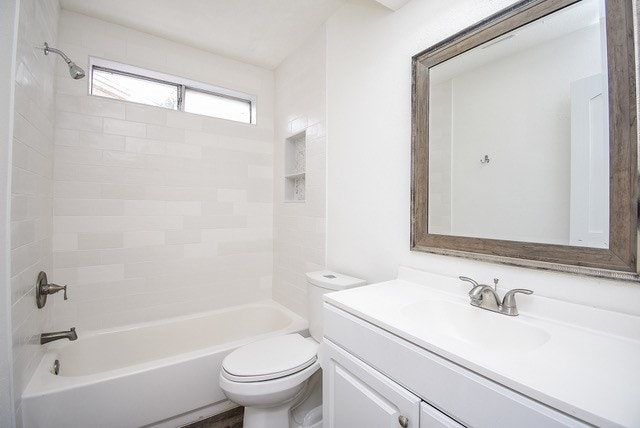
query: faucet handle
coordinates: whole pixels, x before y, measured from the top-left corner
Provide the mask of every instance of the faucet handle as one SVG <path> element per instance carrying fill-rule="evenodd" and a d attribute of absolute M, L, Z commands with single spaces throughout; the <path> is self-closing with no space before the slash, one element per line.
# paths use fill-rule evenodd
<path fill-rule="evenodd" d="M 63 296 L 64 300 L 68 300 L 67 295 L 67 285 L 62 286 L 52 283 L 48 284 L 47 283 L 47 287 L 45 291 L 48 294 L 53 294 L 58 292 L 62 290 L 64 292 Z"/>
<path fill-rule="evenodd" d="M 507 315 L 515 316 L 518 315 L 518 311 L 515 298 L 515 294 L 520 293 L 524 294 L 529 295 L 533 294 L 533 291 L 528 289 L 512 289 L 506 293 L 503 299 L 501 307 L 501 312 Z"/>

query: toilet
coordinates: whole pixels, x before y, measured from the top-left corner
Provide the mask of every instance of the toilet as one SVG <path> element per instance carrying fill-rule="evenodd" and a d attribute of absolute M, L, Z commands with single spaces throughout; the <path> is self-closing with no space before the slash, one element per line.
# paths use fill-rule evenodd
<path fill-rule="evenodd" d="M 239 348 L 232 352 L 223 360 L 219 378 L 221 388 L 229 399 L 245 407 L 243 428 L 319 428 L 322 424 L 321 404 L 322 396 L 321 386 L 322 380 L 319 361 L 317 357 L 318 346 L 322 338 L 322 295 L 328 292 L 342 290 L 366 284 L 363 280 L 328 271 L 307 272 L 309 331 L 312 337 L 304 337 L 299 334 L 290 334 L 257 341 Z"/>

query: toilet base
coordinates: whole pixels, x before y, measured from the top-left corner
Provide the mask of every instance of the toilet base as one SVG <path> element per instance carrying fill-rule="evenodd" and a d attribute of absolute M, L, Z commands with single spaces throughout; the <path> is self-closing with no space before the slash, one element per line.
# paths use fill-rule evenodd
<path fill-rule="evenodd" d="M 243 428 L 287 428 L 289 425 L 289 417 L 290 403 L 289 403 L 275 407 L 265 408 L 245 407 L 243 423 Z"/>
<path fill-rule="evenodd" d="M 312 377 L 305 382 L 304 386 L 296 396 L 281 405 L 265 407 L 263 406 L 246 406 L 244 410 L 244 415 L 243 428 L 319 428 L 322 424 L 321 406 L 322 402 L 322 375 L 319 369 Z"/>
<path fill-rule="evenodd" d="M 321 428 L 322 424 L 322 371 L 318 370 L 307 382 L 304 393 L 293 404 L 289 412 L 289 428 Z"/>

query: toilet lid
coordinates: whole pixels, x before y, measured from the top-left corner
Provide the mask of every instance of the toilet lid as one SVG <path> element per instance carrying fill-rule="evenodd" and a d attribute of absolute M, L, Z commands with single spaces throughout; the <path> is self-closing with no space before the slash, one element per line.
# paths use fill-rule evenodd
<path fill-rule="evenodd" d="M 242 382 L 251 382 L 279 378 L 299 371 L 312 365 L 316 360 L 318 344 L 312 338 L 305 338 L 297 334 L 291 334 L 258 341 L 241 347 L 231 353 L 223 360 L 222 367 L 231 380 Z"/>

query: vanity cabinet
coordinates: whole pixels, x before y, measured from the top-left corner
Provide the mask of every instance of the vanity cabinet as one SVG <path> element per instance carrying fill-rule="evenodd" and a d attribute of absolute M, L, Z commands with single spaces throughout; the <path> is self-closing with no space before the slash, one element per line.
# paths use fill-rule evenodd
<path fill-rule="evenodd" d="M 464 426 L 495 428 L 506 427 L 532 428 L 579 427 L 589 426 L 581 421 L 488 379 L 418 346 L 343 310 L 326 303 L 324 309 L 324 337 L 320 352 L 323 370 L 323 416 L 325 428 L 368 427 L 456 428 Z M 407 422 L 403 424 L 402 415 Z"/>
<path fill-rule="evenodd" d="M 358 427 L 379 428 L 462 428 L 462 426 L 423 401 L 417 396 L 341 348 L 329 341 L 323 341 L 323 375 L 324 393 L 323 402 L 325 406 L 324 413 L 324 428 Z"/>
<path fill-rule="evenodd" d="M 405 389 L 330 342 L 324 342 L 323 390 L 325 394 L 322 402 L 327 403 L 329 411 L 323 411 L 324 428 L 354 427 L 389 428 L 402 426 L 401 422 L 406 427 L 419 427 L 416 423 L 419 419 L 420 405 L 420 398 Z"/>

